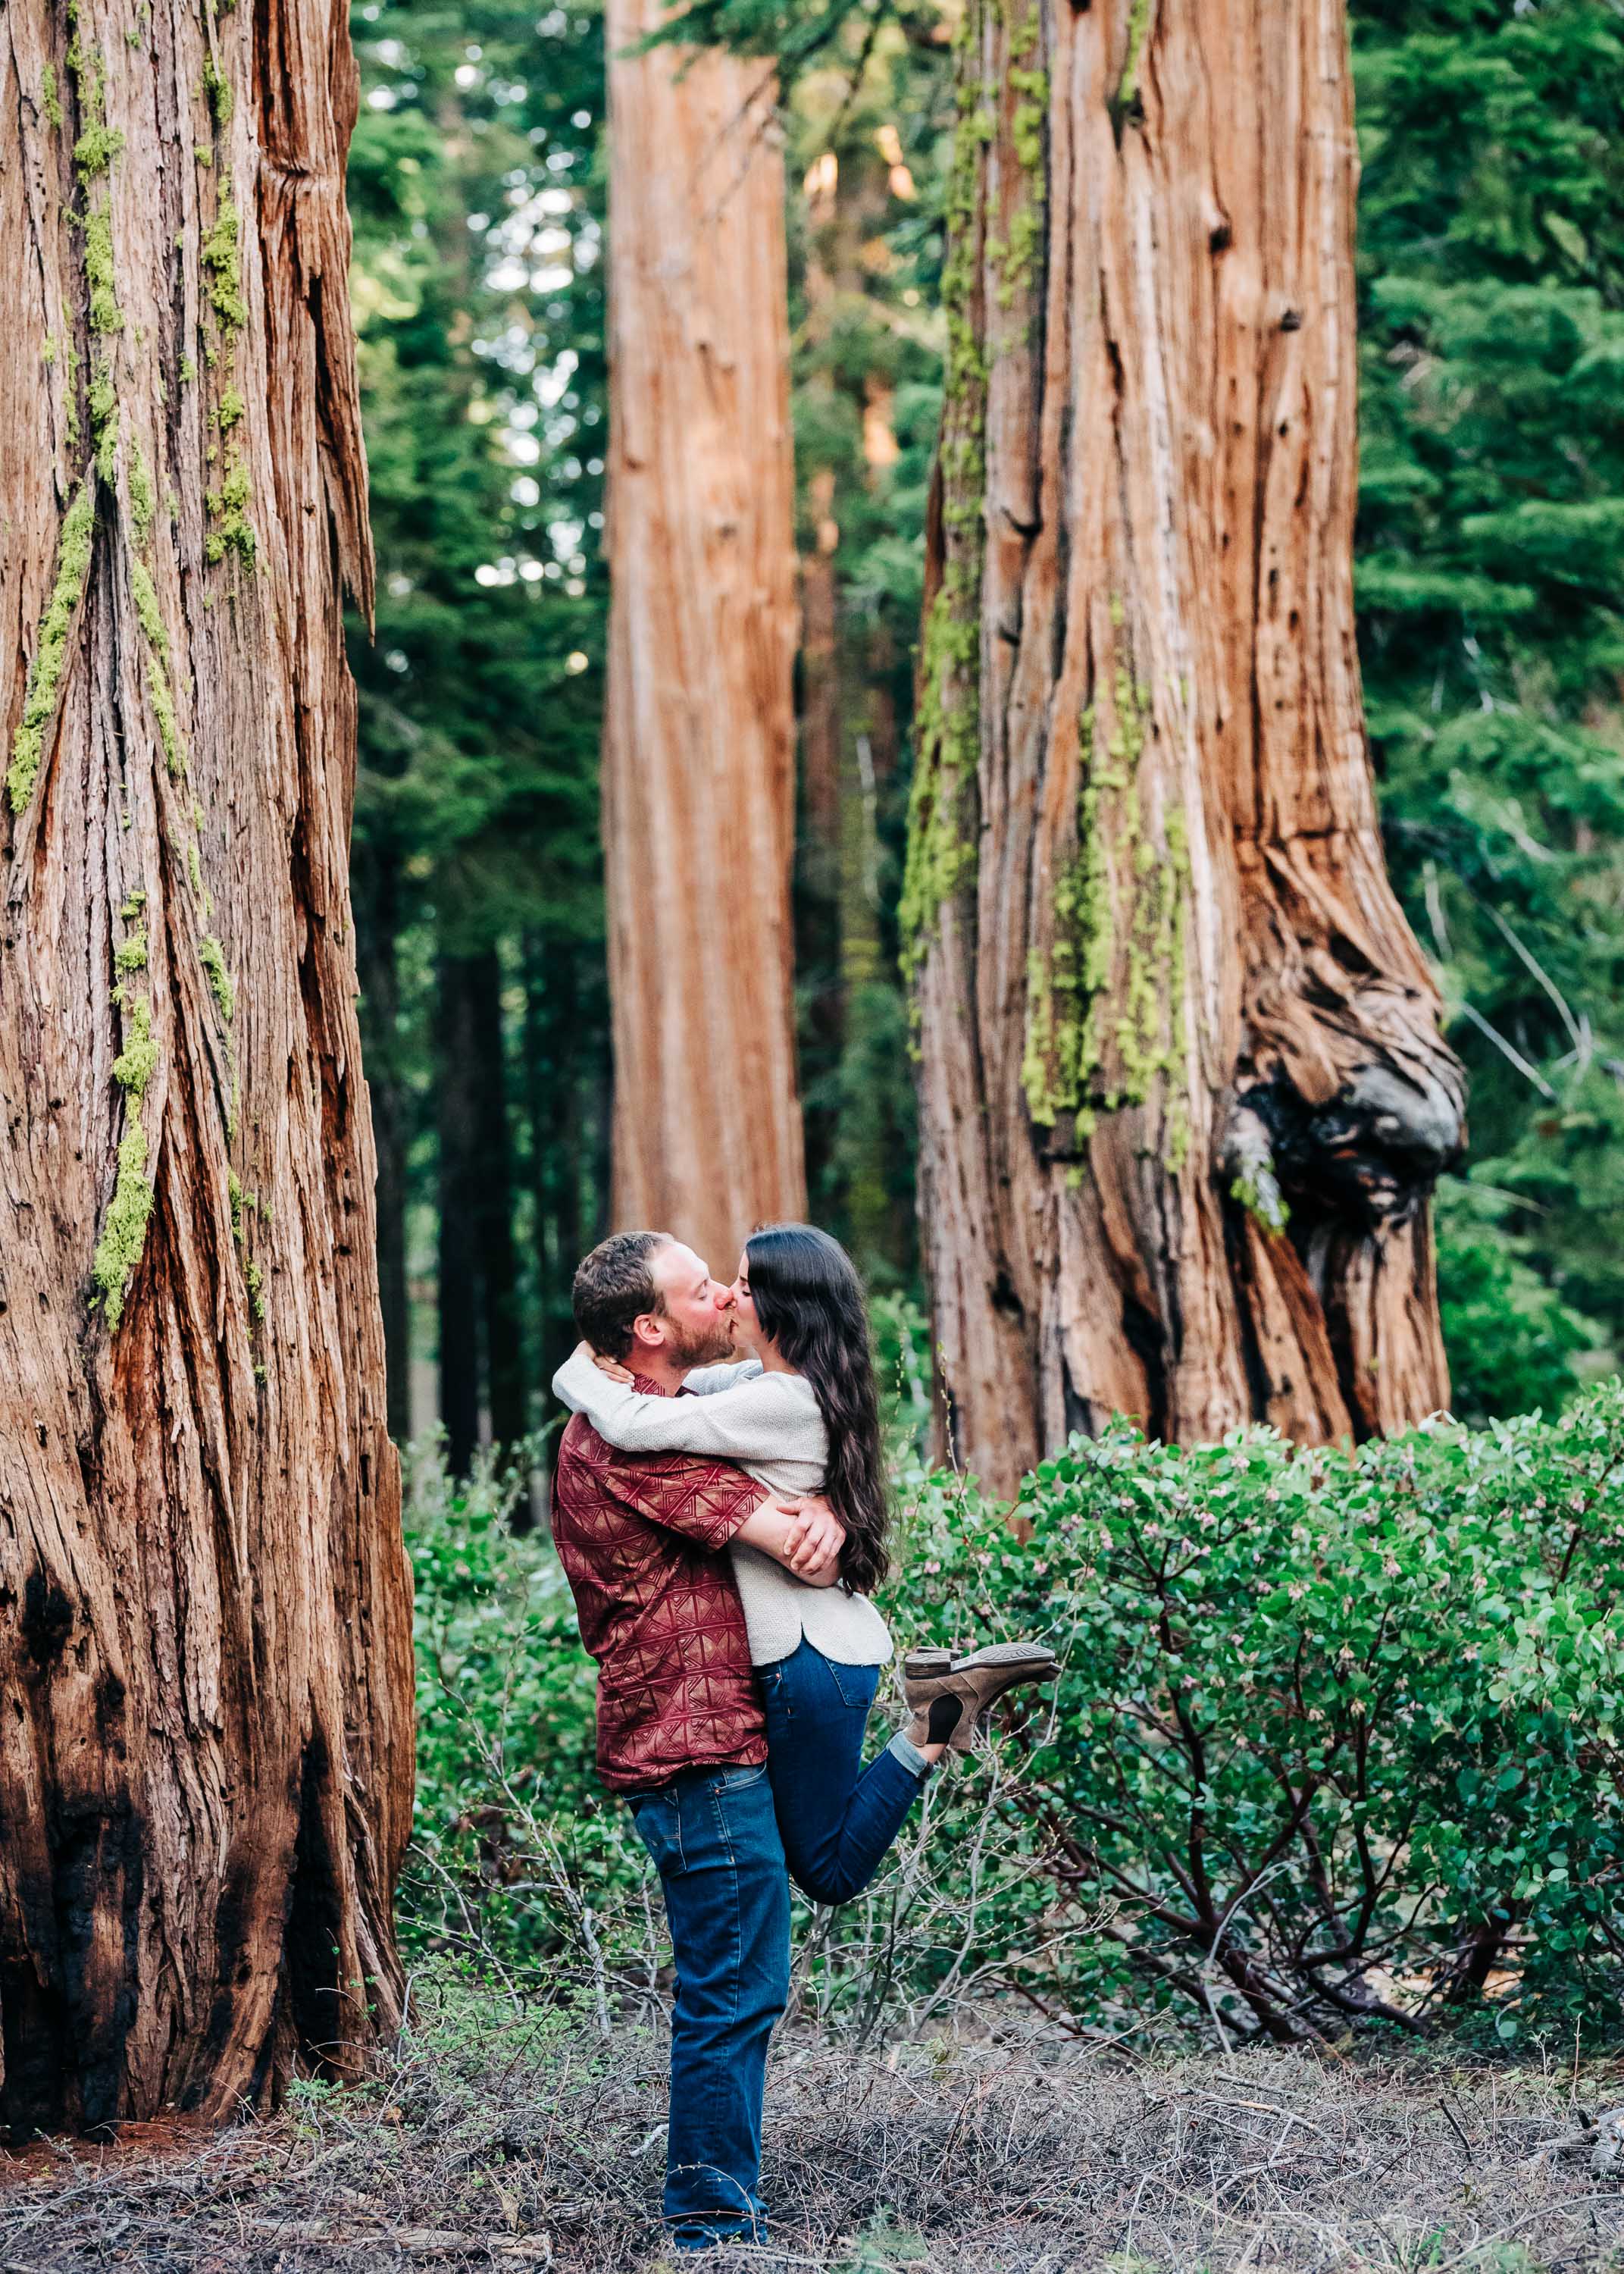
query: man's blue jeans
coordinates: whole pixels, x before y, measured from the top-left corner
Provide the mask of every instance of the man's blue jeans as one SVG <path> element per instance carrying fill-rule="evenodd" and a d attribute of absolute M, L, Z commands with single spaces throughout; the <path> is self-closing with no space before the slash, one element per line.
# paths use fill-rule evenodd
<path fill-rule="evenodd" d="M 673 2022 L 665 2213 L 677 2248 L 699 2248 L 718 2240 L 764 2239 L 766 2221 L 758 2187 L 765 2064 L 771 2031 L 788 1996 L 790 1903 L 785 1857 L 766 1769 L 759 1767 L 688 1770 L 651 1793 L 628 1796 L 638 1831 L 659 1873 L 673 1941 L 677 1985 Z"/>
<path fill-rule="evenodd" d="M 786 1858 L 797 1883 L 814 1901 L 834 1905 L 850 1900 L 872 1880 L 922 1787 L 927 1764 L 914 1746 L 900 1734 L 862 1770 L 863 1733 L 878 1683 L 878 1668 L 837 1663 L 803 1640 L 791 1656 L 757 1669 L 768 1724 L 769 1771 Z"/>

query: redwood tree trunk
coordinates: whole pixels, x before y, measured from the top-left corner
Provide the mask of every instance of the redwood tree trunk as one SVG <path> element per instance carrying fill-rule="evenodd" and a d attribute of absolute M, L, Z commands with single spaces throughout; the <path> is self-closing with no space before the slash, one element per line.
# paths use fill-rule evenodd
<path fill-rule="evenodd" d="M 674 1231 L 729 1276 L 742 1237 L 758 1218 L 802 1214 L 806 1197 L 792 1015 L 789 880 L 793 846 L 794 577 L 783 172 L 761 63 L 672 50 L 628 54 L 665 16 L 657 0 L 609 0 L 611 442 L 607 524 L 613 591 L 604 753 L 605 868 L 615 1062 L 614 1220 Z"/>
<path fill-rule="evenodd" d="M 960 94 L 946 276 L 949 370 L 921 664 L 919 743 L 905 918 L 921 1020 L 921 1207 L 939 1338 L 963 1460 L 1003 1492 L 1042 1449 L 1121 1410 L 1169 1439 L 1207 1440 L 1255 1417 L 1309 1442 L 1398 1427 L 1447 1401 L 1425 1199 L 1462 1140 L 1462 1074 L 1439 1037 L 1434 988 L 1385 877 L 1357 672 L 1350 569 L 1357 451 L 1352 236 L 1357 170 L 1342 0 L 1052 0 L 1025 16 L 970 0 L 959 39 Z"/>
<path fill-rule="evenodd" d="M 347 291 L 343 161 L 357 94 L 343 14 L 328 0 L 263 0 L 222 13 L 199 1 L 79 0 L 75 11 L 16 0 L 0 16 L 0 266 L 12 297 L 0 345 L 6 883 L 0 968 L 0 1174 L 6 1197 L 0 1271 L 0 2119 L 14 2131 L 98 2125 L 177 2105 L 215 2117 L 265 2098 L 300 2060 L 349 2075 L 400 2011 L 390 1898 L 410 1821 L 412 1773 L 410 1610 L 373 1257 L 372 1146 L 357 1050 L 346 859 L 356 721 L 341 637 L 340 580 L 370 603 L 371 561 Z"/>
<path fill-rule="evenodd" d="M 447 955 L 437 962 L 435 1013 L 438 1186 L 437 1316 L 439 1347 L 439 1412 L 446 1434 L 446 1458 L 453 1476 L 466 1476 L 479 1445 L 482 1391 L 479 1337 L 481 1316 L 481 1213 L 477 1081 L 471 965 L 468 959 Z"/>
<path fill-rule="evenodd" d="M 356 843 L 352 850 L 351 886 L 357 922 L 361 1030 L 376 1157 L 376 1248 L 387 1373 L 387 1422 L 390 1436 L 398 1445 L 410 1437 L 410 1307 L 407 1266 L 408 1154 L 410 1099 L 398 1064 L 400 997 L 397 940 L 400 926 L 400 852 L 381 828 L 371 844 Z"/>
<path fill-rule="evenodd" d="M 518 1298 L 518 1257 L 514 1229 L 515 1178 L 502 1016 L 502 975 L 499 953 L 492 946 L 475 959 L 468 970 L 477 1122 L 477 1222 L 485 1377 L 493 1441 L 510 1453 L 530 1429 L 524 1345 Z"/>

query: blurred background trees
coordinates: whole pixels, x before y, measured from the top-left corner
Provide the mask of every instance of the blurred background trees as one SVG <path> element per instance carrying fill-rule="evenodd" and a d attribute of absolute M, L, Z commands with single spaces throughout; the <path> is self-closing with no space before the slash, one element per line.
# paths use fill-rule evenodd
<path fill-rule="evenodd" d="M 378 639 L 351 638 L 363 724 L 356 854 L 367 1065 L 378 1115 L 392 1422 L 400 1432 L 443 1414 L 457 1466 L 482 1432 L 506 1442 L 550 1419 L 544 1387 L 568 1329 L 568 1269 L 606 1223 L 610 1079 L 597 793 L 607 594 L 599 539 L 606 428 L 602 281 L 604 27 L 598 10 L 376 4 L 352 12 L 365 89 L 350 173 L 357 312 L 379 568 Z M 1624 1329 L 1624 1018 L 1620 1018 L 1624 452 L 1613 404 L 1624 367 L 1624 163 L 1611 132 L 1624 89 L 1624 24 L 1608 1 L 1354 0 L 1354 60 L 1361 154 L 1362 481 L 1357 584 L 1369 714 L 1391 875 L 1445 990 L 1450 1041 L 1470 1067 L 1472 1156 L 1439 1206 L 1440 1284 L 1457 1410 L 1474 1416 L 1560 1402 L 1579 1373 L 1613 1365 Z M 801 613 L 796 977 L 809 1203 L 885 1291 L 917 1301 L 913 1090 L 897 927 L 929 478 L 945 336 L 939 286 L 953 109 L 950 14 L 932 7 L 801 16 L 728 0 L 688 20 L 748 37 L 782 64 Z"/>
<path fill-rule="evenodd" d="M 649 43 L 668 13 L 663 0 L 608 0 L 610 460 L 605 507 L 611 606 L 601 773 L 613 1054 L 613 1209 L 617 1225 L 661 1225 L 726 1276 L 749 1225 L 804 1217 L 806 1197 L 794 1031 L 791 887 L 795 776 L 794 659 L 797 645 L 784 176 L 771 68 L 722 49 Z"/>
<path fill-rule="evenodd" d="M 354 849 L 365 1049 L 379 1128 L 380 1228 L 393 1429 L 405 1434 L 441 1413 L 456 1466 L 464 1468 L 482 1427 L 511 1442 L 538 1418 L 535 1392 L 569 1342 L 568 1274 L 606 1218 L 609 1093 L 597 771 L 607 585 L 599 546 L 606 417 L 601 251 L 602 20 L 587 10 L 372 4 L 351 15 L 365 87 L 349 176 L 356 237 L 354 283 L 378 563 L 377 636 L 351 627 L 363 723 Z"/>

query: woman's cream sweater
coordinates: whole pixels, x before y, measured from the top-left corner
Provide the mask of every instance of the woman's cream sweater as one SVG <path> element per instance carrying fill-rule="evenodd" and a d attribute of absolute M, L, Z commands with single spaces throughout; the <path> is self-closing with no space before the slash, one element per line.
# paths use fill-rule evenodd
<path fill-rule="evenodd" d="M 687 1376 L 685 1393 L 673 1397 L 642 1392 L 605 1374 L 585 1355 L 576 1352 L 558 1369 L 552 1387 L 561 1402 L 582 1413 L 606 1442 L 628 1453 L 676 1451 L 733 1461 L 771 1491 L 789 1498 L 822 1490 L 826 1472 L 828 1439 L 812 1387 L 801 1374 L 765 1371 L 756 1360 L 697 1369 Z M 730 1550 L 748 1628 L 753 1664 L 763 1666 L 791 1655 L 803 1638 L 839 1664 L 877 1665 L 889 1661 L 893 1651 L 886 1624 L 871 1602 L 840 1587 L 813 1588 L 768 1555 L 737 1540 Z"/>

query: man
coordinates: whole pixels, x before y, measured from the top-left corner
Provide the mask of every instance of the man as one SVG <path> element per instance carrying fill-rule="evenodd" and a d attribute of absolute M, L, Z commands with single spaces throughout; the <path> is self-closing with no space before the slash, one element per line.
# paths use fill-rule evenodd
<path fill-rule="evenodd" d="M 820 1502 L 779 1502 L 737 1467 L 680 1455 L 632 1456 L 615 1451 L 577 1414 L 564 1431 L 553 1487 L 553 1533 L 575 1600 L 583 1642 L 598 1664 L 598 1764 L 604 1783 L 626 1797 L 662 1882 L 676 1964 L 665 2211 L 675 2248 L 688 2251 L 764 2234 L 758 2183 L 767 2043 L 788 1995 L 790 1906 L 786 1868 L 766 1773 L 766 1728 L 726 1545 L 741 1538 L 817 1584 L 833 1585 L 845 1532 Z M 665 1233 L 632 1232 L 605 1239 L 579 1266 L 572 1291 L 576 1326 L 593 1348 L 629 1366 L 640 1391 L 675 1396 L 689 1369 L 732 1356 L 731 1296 L 692 1251 Z"/>

